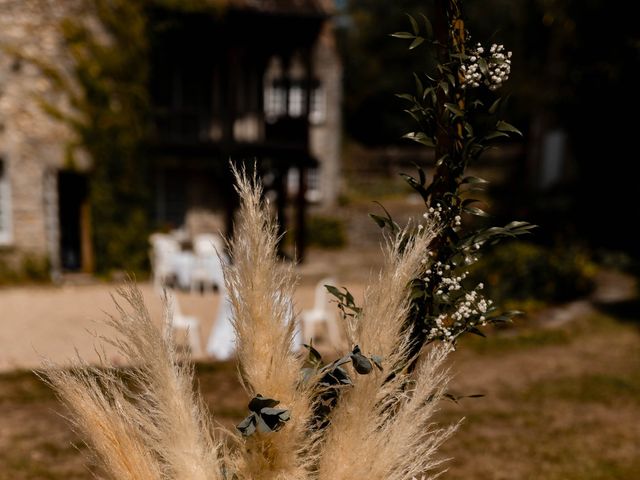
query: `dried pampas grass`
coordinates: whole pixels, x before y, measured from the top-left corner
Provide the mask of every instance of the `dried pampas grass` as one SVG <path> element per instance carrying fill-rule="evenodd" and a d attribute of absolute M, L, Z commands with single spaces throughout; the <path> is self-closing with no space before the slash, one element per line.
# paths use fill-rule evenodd
<path fill-rule="evenodd" d="M 286 412 L 273 432 L 259 429 L 247 436 L 212 428 L 212 419 L 200 396 L 193 390 L 193 368 L 178 361 L 169 324 L 171 305 L 167 300 L 164 328 L 156 329 L 141 296 L 133 284 L 118 290 L 117 315 L 107 321 L 121 336 L 115 340 L 104 339 L 119 348 L 131 367 L 120 371 L 105 364 L 94 368 L 81 362 L 68 371 L 48 365 L 42 374 L 73 413 L 71 420 L 90 445 L 106 471 L 114 480 L 289 480 L 410 480 L 415 477 L 436 478 L 442 460 L 437 457 L 438 447 L 456 428 L 437 428 L 432 419 L 450 377 L 443 364 L 450 347 L 441 344 L 423 352 L 413 373 L 408 372 L 409 335 L 404 323 L 409 307 L 409 281 L 422 274 L 422 261 L 437 228 L 424 228 L 413 234 L 403 229 L 396 237 L 388 239 L 384 247 L 385 265 L 365 293 L 361 314 L 349 319 L 344 328 L 352 349 L 358 344 L 364 354 L 380 356 L 383 370 L 361 375 L 343 364 L 353 384 L 329 388 L 321 380 L 329 367 L 320 368 L 304 382 L 300 371 L 306 366 L 304 355 L 294 352 L 292 344 L 297 325 L 292 301 L 296 279 L 292 266 L 277 258 L 277 227 L 262 199 L 262 190 L 256 177 L 234 169 L 241 206 L 230 250 L 232 261 L 226 268 L 225 281 L 233 310 L 239 373 L 249 399 L 258 395 L 278 400 L 280 409 L 265 409 L 271 414 Z M 337 395 L 337 403 L 321 426 L 315 417 L 319 403 L 327 392 Z"/>

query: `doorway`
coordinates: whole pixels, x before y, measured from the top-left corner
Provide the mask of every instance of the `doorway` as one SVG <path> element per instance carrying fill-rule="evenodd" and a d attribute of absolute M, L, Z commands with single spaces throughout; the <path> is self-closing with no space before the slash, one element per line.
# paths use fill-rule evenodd
<path fill-rule="evenodd" d="M 74 172 L 60 171 L 58 175 L 58 189 L 60 241 L 60 258 L 63 271 L 74 272 L 93 272 L 93 255 L 90 226 L 91 222 L 88 195 L 88 180 L 86 175 Z"/>

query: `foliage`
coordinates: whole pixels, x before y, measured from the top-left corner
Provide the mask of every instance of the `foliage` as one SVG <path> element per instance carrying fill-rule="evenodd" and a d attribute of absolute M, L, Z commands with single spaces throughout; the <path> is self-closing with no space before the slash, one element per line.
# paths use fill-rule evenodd
<path fill-rule="evenodd" d="M 407 41 L 411 50 L 427 47 L 433 68 L 425 72 L 414 73 L 415 92 L 397 95 L 408 104 L 405 111 L 415 122 L 417 130 L 404 134 L 405 138 L 435 150 L 436 168 L 431 182 L 419 166 L 417 178 L 404 174 L 406 182 L 424 199 L 426 224 L 438 224 L 438 233 L 425 251 L 421 261 L 425 266 L 425 273 L 411 281 L 412 307 L 407 317 L 406 328 L 411 331 L 413 354 L 419 352 L 423 345 L 437 340 L 452 342 L 466 332 L 483 335 L 479 326 L 507 321 L 518 312 L 498 313 L 492 301 L 482 294 L 483 284 L 468 278 L 468 267 L 477 261 L 484 248 L 501 240 L 528 233 L 534 227 L 527 222 L 515 221 L 501 227 L 464 228 L 462 215 L 483 218 L 490 215 L 478 206 L 481 202 L 473 197 L 474 191 L 486 189 L 487 180 L 465 174 L 467 167 L 478 161 L 482 154 L 500 139 L 522 135 L 519 130 L 501 118 L 503 99 L 494 94 L 509 77 L 511 53 L 498 44 L 484 49 L 480 43 L 473 45 L 464 24 L 460 1 L 437 1 L 432 21 L 423 15 L 417 18 L 409 15 L 409 30 L 393 33 L 393 37 Z M 378 225 L 393 235 L 400 229 L 385 209 L 383 215 L 370 215 Z M 344 305 L 344 298 L 334 293 L 341 305 L 353 309 L 353 305 Z M 425 225 L 417 224 L 417 235 Z"/>
<path fill-rule="evenodd" d="M 534 299 L 544 302 L 560 302 L 570 300 L 587 294 L 593 289 L 593 277 L 597 269 L 586 253 L 578 248 L 549 248 L 529 243 L 515 242 L 493 249 L 474 266 L 471 273 L 471 279 L 485 280 L 488 294 L 499 304 L 512 300 L 525 300 Z"/>
<path fill-rule="evenodd" d="M 340 248 L 346 245 L 347 239 L 344 223 L 339 219 L 334 217 L 323 215 L 312 215 L 307 219 L 306 230 L 306 239 L 309 245 L 332 249 L 336 248 Z"/>
<path fill-rule="evenodd" d="M 50 266 L 48 258 L 33 254 L 25 254 L 22 259 L 18 268 L 14 268 L 9 265 L 0 259 L 0 285 L 12 285 L 18 283 L 42 283 L 50 281 Z"/>
<path fill-rule="evenodd" d="M 80 151 L 88 153 L 92 162 L 89 178 L 89 196 L 91 209 L 92 231 L 97 271 L 104 272 L 114 269 L 145 270 L 147 265 L 147 240 L 150 229 L 149 216 L 148 166 L 143 144 L 148 129 L 147 56 L 147 25 L 143 2 L 132 2 L 125 0 L 85 0 L 85 11 L 97 20 L 96 24 L 69 17 L 61 22 L 60 29 L 70 67 L 66 70 L 64 65 L 51 65 L 42 59 L 33 59 L 50 81 L 68 99 L 70 110 L 42 99 L 44 109 L 55 118 L 69 125 L 75 137 L 69 148 L 68 167 L 75 167 L 75 157 Z"/>
<path fill-rule="evenodd" d="M 632 15 L 623 15 L 606 0 L 574 1 L 522 0 L 466 0 L 464 4 L 468 23 L 478 37 L 507 44 L 518 62 L 507 88 L 513 99 L 505 107 L 514 123 L 530 134 L 526 147 L 528 159 L 534 158 L 545 133 L 561 131 L 567 133 L 566 173 L 561 184 L 552 192 L 537 189 L 538 167 L 536 162 L 523 162 L 507 186 L 511 199 L 506 208 L 512 212 L 537 212 L 538 216 L 528 215 L 545 226 L 545 231 L 572 235 L 580 241 L 587 238 L 591 245 L 623 248 L 638 255 L 640 243 L 636 242 L 626 211 L 618 206 L 635 202 L 635 177 L 619 173 L 627 168 L 628 152 L 634 150 L 635 122 L 614 121 L 628 114 L 630 104 L 638 102 L 637 83 L 639 34 Z M 397 13 L 390 12 L 385 2 L 378 0 L 349 0 L 343 38 L 345 62 L 345 123 L 348 135 L 360 142 L 368 144 L 394 144 L 404 125 L 392 96 L 410 80 L 404 73 L 410 70 L 418 71 L 417 60 L 431 61 L 416 55 L 407 55 L 383 42 L 383 32 L 395 31 L 400 20 Z M 419 20 L 419 12 L 433 5 L 435 0 L 403 0 L 394 4 Z M 598 222 L 593 221 L 594 207 L 598 213 Z M 622 229 L 624 234 L 609 234 Z"/>

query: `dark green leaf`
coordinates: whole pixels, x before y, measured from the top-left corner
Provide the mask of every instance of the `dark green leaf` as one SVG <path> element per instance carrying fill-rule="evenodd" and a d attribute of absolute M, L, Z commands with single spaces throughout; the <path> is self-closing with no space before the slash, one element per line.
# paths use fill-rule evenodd
<path fill-rule="evenodd" d="M 496 125 L 497 130 L 502 131 L 514 133 L 520 136 L 522 136 L 522 132 L 512 125 L 506 122 L 502 121 L 498 121 Z"/>
<path fill-rule="evenodd" d="M 488 113 L 494 115 L 497 111 L 502 102 L 502 97 L 499 97 L 493 102 L 488 111 Z"/>
<path fill-rule="evenodd" d="M 413 74 L 415 82 L 417 94 L 421 96 L 422 95 L 424 91 L 424 87 L 422 82 L 417 74 L 414 72 Z"/>
<path fill-rule="evenodd" d="M 378 355 L 372 355 L 370 358 L 371 360 L 377 368 L 381 371 L 383 371 L 382 361 L 383 361 L 382 357 Z"/>
<path fill-rule="evenodd" d="M 380 228 L 384 228 L 387 223 L 387 219 L 375 214 L 369 213 L 370 218 L 372 218 Z"/>
<path fill-rule="evenodd" d="M 467 330 L 468 332 L 482 337 L 486 337 L 486 335 L 476 327 L 472 327 Z"/>
<path fill-rule="evenodd" d="M 406 13 L 406 14 L 410 21 L 412 28 L 412 29 L 416 36 L 417 34 L 418 36 L 419 30 L 418 25 L 416 21 L 410 14 Z"/>
<path fill-rule="evenodd" d="M 485 59 L 481 57 L 479 57 L 477 61 L 482 74 L 486 77 L 488 77 L 489 73 L 488 66 Z"/>
<path fill-rule="evenodd" d="M 308 360 L 313 364 L 318 364 L 322 361 L 322 357 L 320 353 L 312 346 L 312 344 L 306 345 L 308 344 L 303 344 L 303 346 L 307 348 L 309 351 Z M 334 288 L 336 288 L 328 285 L 325 285 L 325 289 L 329 290 L 329 287 Z"/>
<path fill-rule="evenodd" d="M 455 104 L 451 103 L 445 103 L 445 108 L 451 112 L 454 113 L 455 116 L 462 117 L 464 114 Z"/>
<path fill-rule="evenodd" d="M 489 215 L 488 213 L 483 210 L 479 208 L 467 206 L 463 208 L 463 211 L 472 215 L 484 217 L 488 217 Z"/>
<path fill-rule="evenodd" d="M 415 165 L 418 172 L 419 178 L 419 182 L 421 186 L 424 186 L 426 182 L 426 175 L 424 171 L 419 165 L 415 164 L 413 165 Z"/>
<path fill-rule="evenodd" d="M 507 133 L 499 131 L 493 131 L 484 137 L 484 140 L 490 140 L 501 137 L 507 137 L 509 136 Z"/>
<path fill-rule="evenodd" d="M 249 410 L 253 412 L 259 412 L 261 409 L 266 408 L 273 407 L 281 403 L 277 400 L 264 397 L 258 393 L 249 403 L 248 406 Z"/>
<path fill-rule="evenodd" d="M 325 287 L 329 293 L 341 301 L 344 297 L 344 293 L 342 293 L 339 289 L 334 286 L 329 285 L 325 285 Z"/>
<path fill-rule="evenodd" d="M 429 137 L 423 132 L 411 132 L 404 135 L 403 138 L 406 138 L 422 144 L 429 147 L 435 147 L 435 143 L 433 139 Z"/>
<path fill-rule="evenodd" d="M 415 102 L 415 98 L 413 95 L 409 94 L 395 94 L 396 97 L 412 102 Z"/>
<path fill-rule="evenodd" d="M 410 50 L 411 50 L 417 47 L 424 42 L 424 38 L 419 36 L 414 39 L 414 41 L 410 44 L 409 49 Z"/>
<path fill-rule="evenodd" d="M 275 416 L 287 418 L 289 417 L 287 409 L 279 408 L 263 408 L 260 413 L 260 414 L 265 415 Z"/>
<path fill-rule="evenodd" d="M 373 368 L 372 362 L 363 355 L 359 353 L 351 353 L 351 359 L 353 366 L 357 373 L 364 375 L 370 373 Z"/>
<path fill-rule="evenodd" d="M 273 429 L 267 424 L 266 419 L 259 415 L 255 416 L 256 421 L 256 425 L 258 432 L 263 433 L 269 433 L 273 431 Z"/>
<path fill-rule="evenodd" d="M 466 176 L 461 182 L 461 184 L 485 185 L 489 183 L 488 181 L 482 178 L 473 176 Z"/>
<path fill-rule="evenodd" d="M 411 110 L 406 110 L 405 108 L 404 112 L 408 113 L 417 123 L 420 123 L 420 118 L 418 115 L 418 114 Z"/>
<path fill-rule="evenodd" d="M 425 26 L 425 30 L 427 38 L 432 38 L 433 36 L 433 28 L 431 23 L 427 17 L 423 14 L 419 14 L 422 16 Z"/>
<path fill-rule="evenodd" d="M 242 433 L 243 436 L 249 436 L 255 432 L 256 428 L 256 416 L 253 412 L 235 427 Z"/>
<path fill-rule="evenodd" d="M 416 36 L 408 32 L 397 32 L 390 35 L 393 37 L 403 39 L 414 39 L 415 37 Z"/>
<path fill-rule="evenodd" d="M 450 95 L 449 94 L 449 84 L 446 82 L 443 81 L 438 84 L 446 96 Z"/>

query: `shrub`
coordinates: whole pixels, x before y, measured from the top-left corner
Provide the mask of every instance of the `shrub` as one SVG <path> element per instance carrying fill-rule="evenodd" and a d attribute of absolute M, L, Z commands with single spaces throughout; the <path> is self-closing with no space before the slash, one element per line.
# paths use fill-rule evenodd
<path fill-rule="evenodd" d="M 18 268 L 12 267 L 4 261 L 0 259 L 0 285 L 8 285 L 24 283 L 41 283 L 50 281 L 50 267 L 49 260 L 44 256 L 32 254 L 25 254 L 22 259 Z"/>
<path fill-rule="evenodd" d="M 489 295 L 495 300 L 502 303 L 511 300 L 524 301 L 534 299 L 544 302 L 558 302 L 570 300 L 588 294 L 593 288 L 593 277 L 597 269 L 586 253 L 578 248 L 550 248 L 523 242 L 513 242 L 501 246 L 493 250 L 476 264 L 471 277 L 477 278 L 485 277 Z"/>
<path fill-rule="evenodd" d="M 314 215 L 309 217 L 306 226 L 306 237 L 308 245 L 317 246 L 323 248 L 334 249 L 344 247 L 347 243 L 347 237 L 343 221 L 337 218 L 329 216 Z"/>

